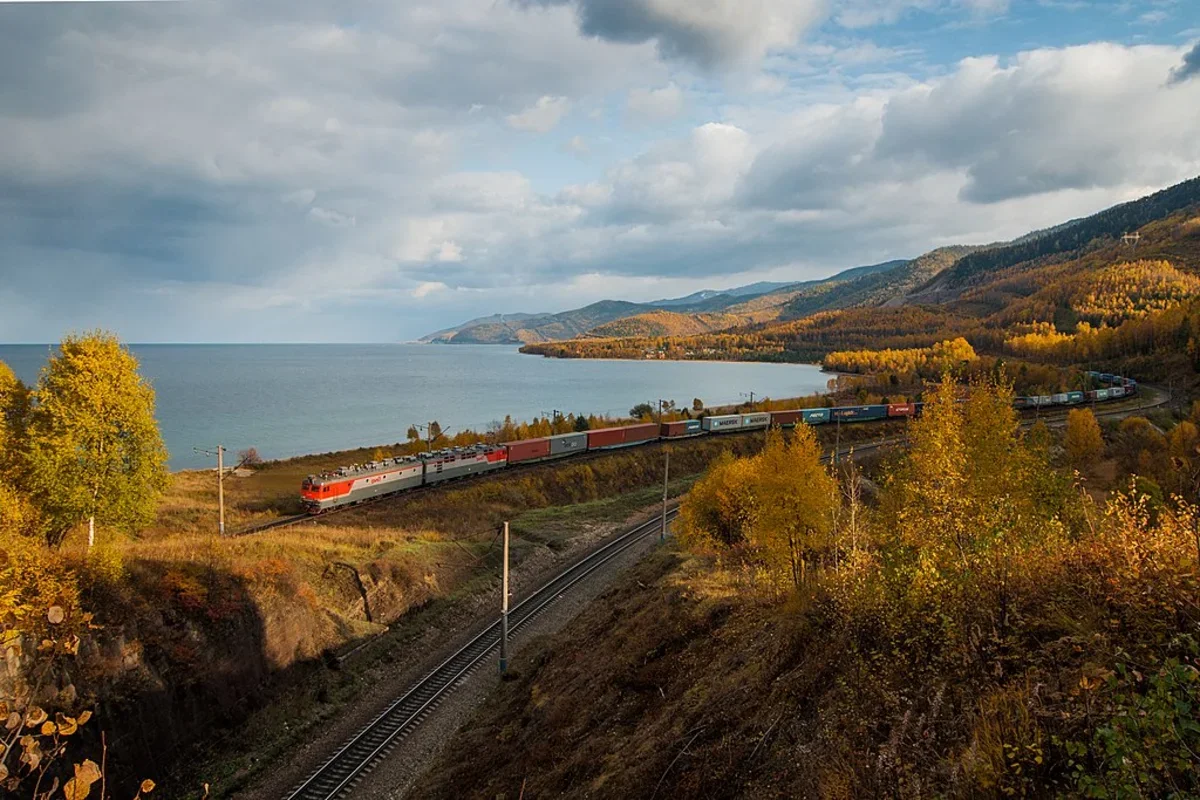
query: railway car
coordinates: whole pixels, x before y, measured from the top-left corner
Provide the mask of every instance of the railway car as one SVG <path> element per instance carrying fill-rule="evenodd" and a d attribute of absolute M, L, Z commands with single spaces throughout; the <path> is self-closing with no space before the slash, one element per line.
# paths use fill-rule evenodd
<path fill-rule="evenodd" d="M 708 416 L 703 418 L 702 423 L 703 430 L 710 432 L 726 432 L 740 429 L 742 425 L 742 415 L 722 415 L 720 416 Z"/>
<path fill-rule="evenodd" d="M 1070 404 L 1076 404 L 1084 402 L 1085 398 L 1084 393 L 1079 391 L 1073 391 L 1067 393 L 1068 400 L 1066 401 Z"/>
<path fill-rule="evenodd" d="M 817 408 L 815 409 L 806 409 L 802 410 L 802 421 L 806 424 L 811 425 L 828 423 L 831 419 L 831 408 Z"/>
<path fill-rule="evenodd" d="M 771 413 L 759 412 L 757 413 L 746 414 L 741 416 L 741 425 L 742 429 L 757 429 L 769 427 L 771 424 Z"/>
<path fill-rule="evenodd" d="M 802 421 L 802 410 L 798 410 L 781 411 L 771 412 L 771 425 L 781 427 L 794 427 L 797 423 Z"/>
<path fill-rule="evenodd" d="M 661 424 L 660 434 L 662 438 L 676 438 L 699 435 L 703 433 L 703 429 L 700 420 L 694 420 L 690 419 L 675 421 L 665 422 Z"/>
<path fill-rule="evenodd" d="M 431 484 L 465 477 L 469 475 L 492 471 L 503 468 L 507 465 L 507 450 L 504 446 L 474 445 L 436 451 L 418 456 L 424 463 L 424 484 Z"/>
<path fill-rule="evenodd" d="M 652 439 L 658 438 L 659 432 L 659 425 L 652 423 L 601 429 L 587 432 L 587 447 L 588 451 L 622 447 L 640 443 Z"/>
<path fill-rule="evenodd" d="M 908 417 L 915 416 L 916 410 L 916 403 L 892 403 L 887 405 L 887 415 L 889 418 L 900 417 Z"/>
<path fill-rule="evenodd" d="M 509 442 L 504 445 L 507 451 L 508 463 L 513 464 L 536 461 L 546 459 L 551 456 L 550 438 L 541 438 Z"/>
<path fill-rule="evenodd" d="M 1052 404 L 1061 405 L 1066 405 L 1069 401 L 1069 395 L 1066 393 L 1055 393 L 1051 398 Z"/>
<path fill-rule="evenodd" d="M 886 419 L 888 415 L 888 405 L 866 405 L 865 406 L 837 407 L 831 409 L 831 417 L 834 421 L 851 422 L 868 421 Z"/>
<path fill-rule="evenodd" d="M 334 471 L 306 477 L 301 486 L 301 499 L 306 511 L 311 514 L 320 513 L 329 509 L 352 504 L 368 499 L 421 486 L 423 482 L 424 466 L 421 460 L 412 456 L 342 467 Z"/>
<path fill-rule="evenodd" d="M 550 452 L 552 456 L 564 456 L 586 451 L 587 447 L 587 432 L 577 432 L 548 437 L 550 445 Z"/>
<path fill-rule="evenodd" d="M 1099 377 L 1100 381 L 1107 384 L 1111 384 L 1117 382 L 1118 376 L 1108 373 L 1101 373 Z"/>

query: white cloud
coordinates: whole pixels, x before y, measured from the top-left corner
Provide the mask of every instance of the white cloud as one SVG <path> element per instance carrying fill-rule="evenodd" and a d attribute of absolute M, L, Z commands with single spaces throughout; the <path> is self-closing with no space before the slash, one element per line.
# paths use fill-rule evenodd
<path fill-rule="evenodd" d="M 514 129 L 528 132 L 545 133 L 556 127 L 569 110 L 570 102 L 566 97 L 541 96 L 535 104 L 520 112 L 506 117 L 508 124 Z"/>
<path fill-rule="evenodd" d="M 410 292 L 412 298 L 421 299 L 435 293 L 445 292 L 449 289 L 444 283 L 438 282 L 423 282 Z"/>
<path fill-rule="evenodd" d="M 643 122 L 662 122 L 673 119 L 684 110 L 684 96 L 682 90 L 673 82 L 663 87 L 655 89 L 636 88 L 629 92 L 626 104 L 627 113 L 636 120 Z"/>

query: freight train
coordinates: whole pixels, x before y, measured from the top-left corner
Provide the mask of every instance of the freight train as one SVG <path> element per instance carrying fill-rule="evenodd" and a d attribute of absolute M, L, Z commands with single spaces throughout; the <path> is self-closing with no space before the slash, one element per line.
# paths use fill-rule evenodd
<path fill-rule="evenodd" d="M 920 416 L 923 402 L 898 403 L 708 416 L 698 419 L 639 424 L 571 433 L 495 445 L 478 444 L 342 467 L 331 472 L 308 476 L 302 483 L 301 498 L 307 513 L 314 514 L 400 492 L 513 466 L 559 459 L 577 454 L 634 446 L 656 441 L 805 424 L 809 425 L 874 421 Z M 1032 409 L 1060 405 L 1068 406 L 1093 401 L 1108 401 L 1137 393 L 1138 382 L 1109 373 L 1087 372 L 1088 379 L 1107 388 L 1016 398 L 1014 404 L 1017 409 Z"/>

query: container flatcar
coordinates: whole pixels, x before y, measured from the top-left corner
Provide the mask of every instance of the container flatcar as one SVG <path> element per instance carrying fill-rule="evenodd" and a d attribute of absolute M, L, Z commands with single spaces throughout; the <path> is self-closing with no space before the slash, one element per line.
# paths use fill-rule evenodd
<path fill-rule="evenodd" d="M 551 453 L 550 439 L 546 438 L 531 439 L 509 442 L 504 445 L 507 451 L 509 464 L 513 464 L 544 459 L 550 457 Z"/>
<path fill-rule="evenodd" d="M 758 412 L 756 413 L 746 414 L 741 416 L 741 428 L 746 429 L 765 428 L 771 425 L 771 414 L 764 412 Z"/>
<path fill-rule="evenodd" d="M 837 407 L 831 409 L 831 416 L 834 421 L 851 422 L 878 420 L 888 418 L 888 405 L 866 405 L 865 406 Z"/>
<path fill-rule="evenodd" d="M 703 430 L 711 432 L 726 432 L 740 429 L 742 425 L 742 417 L 739 415 L 722 415 L 720 416 L 708 416 L 703 418 L 702 423 Z"/>
<path fill-rule="evenodd" d="M 675 438 L 698 435 L 704 432 L 700 420 L 695 420 L 689 419 L 662 423 L 660 434 L 663 438 Z"/>
<path fill-rule="evenodd" d="M 552 456 L 563 456 L 585 451 L 587 447 L 587 432 L 577 432 L 548 437 L 550 444 L 550 452 Z"/>

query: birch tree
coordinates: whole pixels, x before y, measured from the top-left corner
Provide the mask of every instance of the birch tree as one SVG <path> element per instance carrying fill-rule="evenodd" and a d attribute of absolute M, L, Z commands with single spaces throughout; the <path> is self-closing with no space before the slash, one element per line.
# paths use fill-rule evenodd
<path fill-rule="evenodd" d="M 39 378 L 29 416 L 25 481 L 42 516 L 47 542 L 57 547 L 72 529 L 87 521 L 89 548 L 94 544 L 96 522 L 132 531 L 152 521 L 158 499 L 167 485 L 166 452 L 154 415 L 155 397 L 152 386 L 139 375 L 137 359 L 110 333 L 98 332 L 65 338 Z"/>

